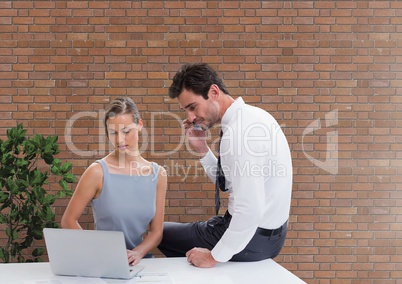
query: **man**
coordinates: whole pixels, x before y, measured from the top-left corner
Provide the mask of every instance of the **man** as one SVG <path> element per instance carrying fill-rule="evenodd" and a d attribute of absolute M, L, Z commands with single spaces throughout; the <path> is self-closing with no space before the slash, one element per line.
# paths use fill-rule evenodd
<path fill-rule="evenodd" d="M 274 257 L 278 255 L 285 241 L 291 200 L 292 176 L 292 168 L 290 150 L 286 139 L 276 120 L 268 113 L 262 109 L 245 104 L 242 98 L 233 99 L 219 76 L 208 64 L 185 64 L 176 74 L 169 89 L 169 98 L 177 98 L 180 107 L 186 112 L 187 118 L 183 123 L 191 147 L 200 154 L 201 162 L 207 174 L 216 185 L 216 194 L 219 194 L 219 186 L 229 192 L 228 209 L 224 216 L 216 216 L 205 222 L 183 223 L 165 222 L 164 227 L 163 239 L 158 248 L 168 257 L 186 256 L 190 263 L 198 267 L 214 267 L 218 262 L 237 261 L 256 261 Z M 205 142 L 205 131 L 220 123 L 222 128 L 218 159 Z M 218 213 L 220 195 L 216 199 Z"/>

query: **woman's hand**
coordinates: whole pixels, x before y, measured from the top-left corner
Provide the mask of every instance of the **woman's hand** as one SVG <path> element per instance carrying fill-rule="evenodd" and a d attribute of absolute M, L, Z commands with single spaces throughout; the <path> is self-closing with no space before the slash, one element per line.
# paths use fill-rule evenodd
<path fill-rule="evenodd" d="M 142 258 L 141 254 L 139 252 L 131 250 L 127 250 L 127 254 L 128 260 L 129 265 L 134 266 L 138 264 Z"/>

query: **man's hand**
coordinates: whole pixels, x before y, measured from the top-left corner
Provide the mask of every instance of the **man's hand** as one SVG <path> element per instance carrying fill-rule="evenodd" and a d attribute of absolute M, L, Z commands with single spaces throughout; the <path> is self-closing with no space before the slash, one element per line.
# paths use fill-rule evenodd
<path fill-rule="evenodd" d="M 194 129 L 194 125 L 187 119 L 183 120 L 183 125 L 188 143 L 189 143 L 190 147 L 200 154 L 200 157 L 204 157 L 207 154 L 209 150 L 208 146 L 206 142 L 206 131 L 202 130 L 196 130 Z"/>
<path fill-rule="evenodd" d="M 213 258 L 210 250 L 203 248 L 194 248 L 190 250 L 186 253 L 186 254 L 188 262 L 197 267 L 204 268 L 211 268 L 215 266 L 218 262 Z"/>

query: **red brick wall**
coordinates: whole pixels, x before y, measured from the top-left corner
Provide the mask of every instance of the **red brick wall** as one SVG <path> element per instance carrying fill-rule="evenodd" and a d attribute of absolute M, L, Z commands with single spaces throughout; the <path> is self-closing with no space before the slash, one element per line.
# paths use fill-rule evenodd
<path fill-rule="evenodd" d="M 167 99 L 167 89 L 175 72 L 182 63 L 202 61 L 211 64 L 223 77 L 234 97 L 242 96 L 248 102 L 266 109 L 283 125 L 291 147 L 294 165 L 294 182 L 289 234 L 284 249 L 276 261 L 309 283 L 402 283 L 402 80 L 402 1 L 0 1 L 0 137 L 4 139 L 6 129 L 22 122 L 31 133 L 58 134 L 62 152 L 59 157 L 73 162 L 75 174 L 79 177 L 88 165 L 103 155 L 107 147 L 99 119 L 105 106 L 116 96 L 125 95 L 132 97 L 138 104 L 151 138 L 144 156 L 166 166 L 169 173 L 169 189 L 167 197 L 166 219 L 178 221 L 205 220 L 213 214 L 213 187 L 201 173 L 199 161 L 180 142 L 181 133 L 178 121 L 174 116 L 184 117 L 176 102 Z M 72 126 L 70 147 L 66 146 L 68 122 L 85 113 Z M 59 220 L 68 200 L 61 200 L 56 208 Z M 92 227 L 90 210 L 81 220 L 88 229 Z M 190 176 L 185 177 L 183 170 L 190 170 Z M 85 151 L 90 156 L 83 156 L 77 150 Z"/>

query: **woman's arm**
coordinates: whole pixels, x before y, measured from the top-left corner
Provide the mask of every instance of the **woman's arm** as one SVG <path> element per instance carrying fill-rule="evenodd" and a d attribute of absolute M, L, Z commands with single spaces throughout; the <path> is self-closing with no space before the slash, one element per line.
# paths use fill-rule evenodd
<path fill-rule="evenodd" d="M 159 167 L 158 180 L 156 194 L 156 210 L 155 215 L 150 223 L 149 227 L 149 231 L 142 243 L 136 247 L 132 251 L 128 251 L 128 260 L 130 265 L 134 265 L 138 264 L 141 259 L 150 251 L 156 247 L 161 242 L 163 233 L 164 214 L 165 208 L 165 201 L 167 185 L 167 176 L 166 171 L 163 167 Z"/>
<path fill-rule="evenodd" d="M 77 229 L 82 229 L 78 221 L 84 210 L 90 201 L 95 198 L 99 195 L 102 188 L 103 182 L 103 172 L 100 163 L 93 163 L 88 168 L 83 174 L 80 179 L 75 190 L 73 195 L 65 211 L 61 220 L 61 224 L 62 228 Z"/>

